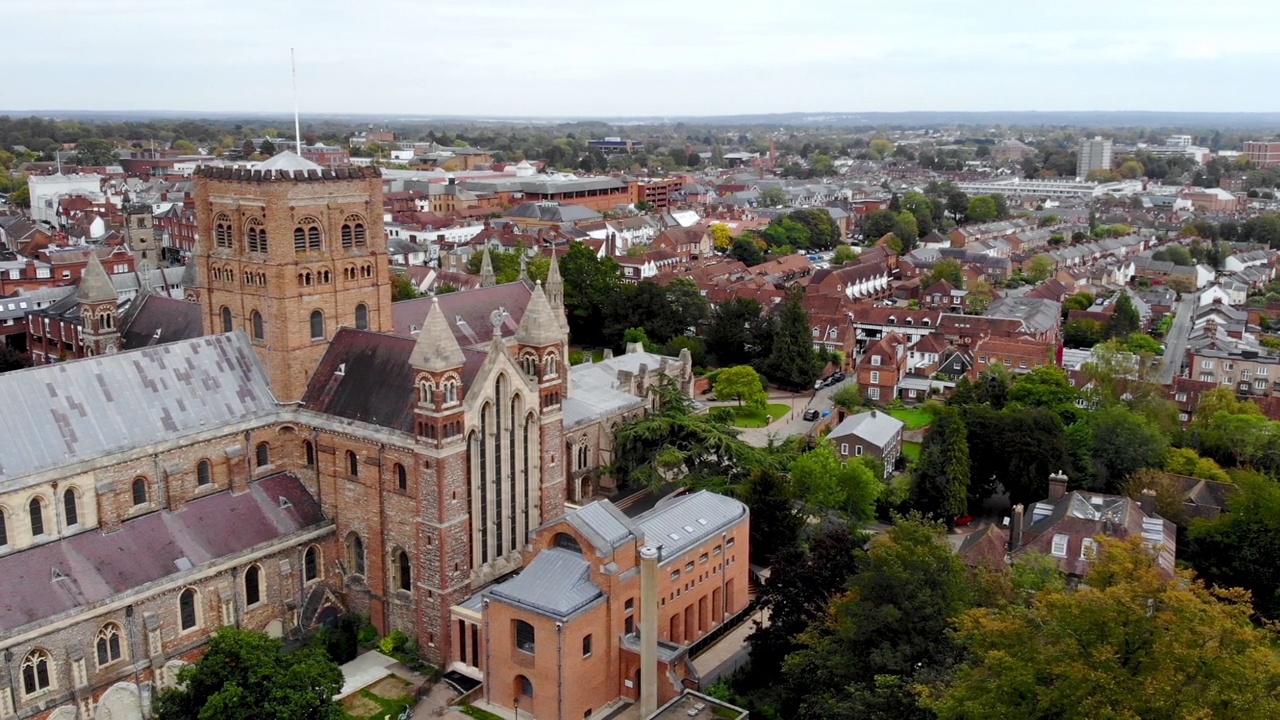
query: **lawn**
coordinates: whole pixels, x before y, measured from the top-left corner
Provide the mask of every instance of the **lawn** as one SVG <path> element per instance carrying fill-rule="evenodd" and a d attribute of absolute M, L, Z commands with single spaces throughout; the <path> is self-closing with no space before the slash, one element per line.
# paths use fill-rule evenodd
<path fill-rule="evenodd" d="M 907 409 L 894 409 L 888 411 L 891 416 L 904 422 L 907 430 L 913 430 L 923 428 L 931 424 L 933 419 L 932 415 L 928 410 L 921 408 L 913 408 Z"/>
<path fill-rule="evenodd" d="M 786 416 L 791 410 L 790 405 L 780 404 L 769 404 L 764 409 L 744 407 L 728 406 L 734 413 L 733 425 L 743 428 L 760 428 L 766 426 L 767 415 L 775 421 Z"/>
<path fill-rule="evenodd" d="M 411 684 L 403 679 L 393 675 L 385 678 L 347 697 L 342 700 L 344 720 L 389 720 L 398 717 L 402 711 L 413 705 L 414 701 L 408 689 Z"/>
<path fill-rule="evenodd" d="M 916 442 L 904 441 L 902 445 L 902 455 L 913 461 L 918 460 L 921 452 L 921 443 Z"/>

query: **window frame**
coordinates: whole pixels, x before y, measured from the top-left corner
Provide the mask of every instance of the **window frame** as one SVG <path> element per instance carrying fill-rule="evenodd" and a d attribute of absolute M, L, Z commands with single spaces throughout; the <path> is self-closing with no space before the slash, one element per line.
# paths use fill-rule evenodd
<path fill-rule="evenodd" d="M 138 476 L 132 481 L 131 488 L 131 497 L 134 508 L 146 505 L 150 503 L 148 483 L 146 478 L 142 476 Z"/>
<path fill-rule="evenodd" d="M 1061 558 L 1066 557 L 1068 553 L 1070 536 L 1062 533 L 1056 533 L 1052 538 L 1050 552 L 1052 556 Z"/>
<path fill-rule="evenodd" d="M 199 591 L 193 587 L 186 587 L 181 592 L 178 600 L 179 608 L 179 625 L 180 633 L 188 633 L 199 629 L 200 623 Z M 188 624 L 188 614 L 191 618 Z"/>
<path fill-rule="evenodd" d="M 95 638 L 95 660 L 99 669 L 104 668 L 125 659 L 124 645 L 121 641 L 123 631 L 119 624 L 114 622 L 107 622 L 102 625 Z"/>
<path fill-rule="evenodd" d="M 513 620 L 513 646 L 516 651 L 531 655 L 536 655 L 536 628 L 531 624 L 519 618 Z"/>

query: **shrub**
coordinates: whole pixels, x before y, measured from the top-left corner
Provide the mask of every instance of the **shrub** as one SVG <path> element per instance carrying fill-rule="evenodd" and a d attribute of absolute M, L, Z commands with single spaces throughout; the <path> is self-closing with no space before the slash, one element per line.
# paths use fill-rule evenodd
<path fill-rule="evenodd" d="M 384 637 L 378 644 L 379 649 L 383 654 L 394 655 L 404 650 L 409 639 L 407 635 L 400 631 L 396 630 Z"/>

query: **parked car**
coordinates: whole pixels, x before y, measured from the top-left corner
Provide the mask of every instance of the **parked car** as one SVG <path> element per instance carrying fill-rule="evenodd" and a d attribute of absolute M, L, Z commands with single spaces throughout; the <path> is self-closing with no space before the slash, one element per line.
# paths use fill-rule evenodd
<path fill-rule="evenodd" d="M 819 410 L 814 409 L 805 410 L 802 416 L 805 421 L 813 421 L 817 420 L 820 416 Z"/>
<path fill-rule="evenodd" d="M 838 371 L 832 375 L 833 383 L 837 383 L 842 382 L 846 379 L 846 375 L 842 372 Z"/>
<path fill-rule="evenodd" d="M 954 526 L 958 527 L 965 526 L 971 524 L 974 520 L 972 516 L 967 515 L 959 517 L 954 520 Z"/>

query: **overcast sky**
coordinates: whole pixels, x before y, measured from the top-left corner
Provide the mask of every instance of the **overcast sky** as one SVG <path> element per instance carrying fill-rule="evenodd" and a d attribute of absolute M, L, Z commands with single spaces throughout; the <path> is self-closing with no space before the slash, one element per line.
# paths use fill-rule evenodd
<path fill-rule="evenodd" d="M 1280 68 L 1280 3 L 1275 0 L 1052 1 L 1012 0 L 629 0 L 18 0 L 0 0 L 0 27 L 6 28 L 0 110 L 70 109 L 291 112 L 289 49 L 296 46 L 301 112 L 510 116 L 700 115 L 800 111 L 1079 110 L 1280 111 L 1275 79 Z"/>

